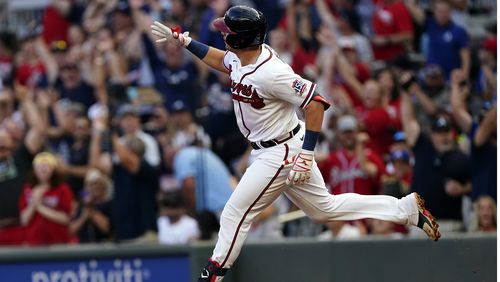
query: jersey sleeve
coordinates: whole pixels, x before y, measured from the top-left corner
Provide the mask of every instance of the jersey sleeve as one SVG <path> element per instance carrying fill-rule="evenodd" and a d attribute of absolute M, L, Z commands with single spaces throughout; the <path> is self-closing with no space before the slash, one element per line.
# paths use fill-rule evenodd
<path fill-rule="evenodd" d="M 271 88 L 271 95 L 275 97 L 286 101 L 299 107 L 304 109 L 309 103 L 312 99 L 316 84 L 310 81 L 303 78 L 296 74 L 290 68 L 283 71 L 279 74 L 275 75 Z"/>
<path fill-rule="evenodd" d="M 228 51 L 226 51 L 223 58 L 222 63 L 225 68 L 229 71 L 230 71 L 230 69 L 231 53 Z"/>

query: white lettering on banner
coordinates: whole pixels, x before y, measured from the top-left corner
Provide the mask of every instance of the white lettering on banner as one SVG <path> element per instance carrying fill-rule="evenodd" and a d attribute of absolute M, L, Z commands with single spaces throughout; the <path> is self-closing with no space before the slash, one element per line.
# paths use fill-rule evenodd
<path fill-rule="evenodd" d="M 142 268 L 142 262 L 139 258 L 132 261 L 123 261 L 118 259 L 113 262 L 113 268 L 107 269 L 99 269 L 98 261 L 92 260 L 88 262 L 79 263 L 79 270 L 34 271 L 31 274 L 31 281 L 34 282 L 144 282 L 149 280 L 150 276 L 149 270 Z"/>

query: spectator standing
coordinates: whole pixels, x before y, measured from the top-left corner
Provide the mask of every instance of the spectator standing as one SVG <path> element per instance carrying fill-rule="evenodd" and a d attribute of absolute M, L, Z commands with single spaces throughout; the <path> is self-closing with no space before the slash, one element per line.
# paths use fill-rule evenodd
<path fill-rule="evenodd" d="M 198 220 L 202 239 L 208 239 L 212 238 L 213 233 L 218 231 L 218 223 L 223 209 L 232 192 L 231 180 L 231 176 L 228 169 L 224 164 L 221 159 L 210 150 L 206 148 L 198 146 L 188 146 L 181 149 L 176 153 L 173 163 L 173 172 L 182 189 L 186 202 L 186 207 L 189 215 L 196 217 Z"/>
<path fill-rule="evenodd" d="M 109 178 L 97 169 L 90 169 L 85 177 L 85 187 L 81 194 L 81 198 L 80 203 L 77 209 L 75 217 L 70 224 L 70 231 L 73 235 L 77 235 L 80 243 L 100 242 L 112 240 L 112 213 L 113 209 L 112 202 L 112 184 Z"/>
<path fill-rule="evenodd" d="M 185 104 L 189 111 L 194 114 L 195 110 L 199 107 L 200 99 L 199 95 L 200 91 L 200 86 L 198 82 L 198 71 L 194 63 L 190 60 L 184 59 L 184 50 L 180 47 L 173 44 L 166 44 L 162 47 L 165 61 L 161 60 L 147 33 L 143 32 L 142 39 L 149 62 L 151 68 L 153 72 L 155 84 L 155 88 L 162 94 L 165 102 L 165 106 L 168 111 L 172 110 L 175 102 L 180 101 Z"/>
<path fill-rule="evenodd" d="M 182 191 L 176 189 L 175 191 L 160 193 L 159 199 L 160 215 L 157 221 L 158 229 L 158 235 L 159 243 L 168 245 L 179 244 L 185 244 L 198 239 L 200 237 L 200 233 L 197 221 L 186 213 L 185 203 Z"/>
<path fill-rule="evenodd" d="M 428 42 L 426 48 L 427 57 L 426 64 L 435 64 L 441 67 L 447 80 L 449 80 L 452 69 L 460 68 L 464 73 L 469 78 L 470 64 L 469 37 L 466 31 L 461 27 L 455 24 L 451 19 L 451 9 L 448 1 L 438 0 L 433 3 L 433 17 L 426 17 L 425 13 L 414 1 L 407 1 L 407 5 L 414 18 L 420 25 L 424 25 L 426 33 L 428 37 Z"/>
<path fill-rule="evenodd" d="M 445 111 L 449 112 L 451 111 L 449 90 L 446 86 L 446 79 L 440 66 L 436 65 L 427 65 L 422 71 L 422 81 L 415 86 L 414 91 L 415 96 L 414 103 L 415 115 L 420 126 L 425 130 L 430 129 L 432 118 L 436 113 Z"/>
<path fill-rule="evenodd" d="M 156 228 L 157 209 L 155 196 L 158 190 L 159 182 L 158 171 L 150 165 L 144 158 L 145 146 L 141 139 L 134 136 L 127 137 L 123 143 L 119 141 L 118 137 L 115 133 L 111 134 L 108 129 L 106 116 L 94 120 L 93 125 L 93 133 L 91 143 L 91 148 L 90 163 L 95 167 L 112 175 L 112 179 L 115 186 L 113 223 L 116 228 L 116 239 L 120 241 L 125 240 L 136 239 L 148 232 L 154 232 Z"/>
<path fill-rule="evenodd" d="M 471 197 L 474 202 L 479 196 L 488 195 L 494 199 L 497 197 L 497 161 L 496 157 L 497 151 L 496 133 L 497 119 L 497 105 L 494 106 L 477 118 L 473 118 L 471 114 L 466 110 L 465 101 L 469 91 L 466 85 L 464 86 L 463 82 L 466 78 L 460 69 L 452 72 L 451 89 L 451 99 L 453 114 L 457 123 L 461 130 L 469 136 L 470 142 L 470 152 L 471 162 L 474 164 L 471 169 L 472 177 L 472 190 Z"/>
<path fill-rule="evenodd" d="M 32 168 L 32 163 L 33 157 L 40 149 L 43 145 L 45 139 L 47 126 L 46 119 L 46 114 L 47 108 L 37 108 L 37 106 L 31 98 L 28 89 L 17 84 L 15 90 L 15 94 L 25 118 L 26 124 L 26 130 L 24 135 L 14 122 L 9 125 L 4 121 L 0 130 L 0 185 L 3 189 L 0 189 L 0 244 L 18 244 L 22 242 L 24 232 L 20 225 L 18 202 L 23 190 L 23 186 L 28 180 L 28 176 Z"/>
<path fill-rule="evenodd" d="M 138 111 L 134 106 L 129 104 L 124 104 L 118 109 L 117 116 L 119 120 L 120 127 L 124 135 L 119 141 L 123 142 L 128 138 L 133 137 L 133 136 L 138 138 L 144 143 L 145 147 L 144 157 L 147 162 L 153 167 L 158 167 L 160 164 L 160 158 L 159 147 L 157 142 L 154 137 L 149 134 L 144 132 L 141 127 L 141 122 Z"/>
<path fill-rule="evenodd" d="M 210 150 L 206 148 L 195 146 L 187 146 L 179 151 L 175 156 L 173 169 L 176 178 L 179 182 L 184 192 L 188 214 L 193 214 L 207 210 L 219 216 L 232 191 L 230 182 L 231 176 L 228 170 L 222 161 Z"/>
<path fill-rule="evenodd" d="M 374 2 L 376 7 L 374 13 L 372 22 L 374 31 L 374 35 L 371 40 L 373 46 L 374 56 L 376 60 L 380 60 L 389 61 L 405 54 L 413 39 L 413 25 L 410 13 L 401 0 L 375 0 Z"/>
<path fill-rule="evenodd" d="M 233 108 L 232 93 L 230 87 L 230 81 L 224 73 L 211 73 L 207 97 L 208 111 L 208 115 L 204 118 L 203 126 L 212 141 L 212 149 L 224 162 L 228 168 L 231 168 L 235 160 L 243 154 L 246 148 L 246 141 L 239 132 Z"/>
<path fill-rule="evenodd" d="M 67 181 L 76 199 L 79 195 L 83 188 L 83 180 L 89 169 L 89 151 L 91 127 L 90 122 L 87 117 L 83 116 L 75 118 L 74 126 L 71 130 L 71 135 L 72 139 L 71 146 L 69 147 L 68 162 L 61 158 L 59 164 L 59 170 L 61 174 L 68 177 Z"/>
<path fill-rule="evenodd" d="M 25 185 L 19 200 L 20 219 L 23 226 L 25 226 L 25 242 L 29 245 L 41 245 L 67 243 L 70 241 L 69 227 L 70 217 L 74 205 L 72 192 L 68 186 L 60 181 L 60 176 L 56 170 L 57 165 L 57 161 L 53 154 L 43 152 L 36 155 L 33 161 L 34 177 Z"/>
<path fill-rule="evenodd" d="M 374 195 L 379 194 L 380 188 L 380 176 L 384 168 L 383 162 L 378 155 L 365 147 L 368 137 L 366 133 L 359 132 L 357 122 L 354 116 L 347 115 L 339 118 L 337 124 L 337 129 L 339 132 L 340 149 L 332 152 L 326 161 L 320 165 L 320 169 L 327 184 L 332 194 L 351 193 L 356 193 L 366 195 Z"/>
<path fill-rule="evenodd" d="M 463 231 L 462 216 L 462 196 L 466 195 L 471 192 L 469 158 L 455 146 L 450 118 L 444 113 L 438 114 L 432 122 L 430 133 L 423 132 L 415 118 L 410 93 L 414 93 L 415 82 L 409 88 L 409 93 L 404 92 L 402 99 L 402 122 L 407 141 L 412 148 L 415 155 L 415 162 L 413 172 L 412 191 L 419 193 L 427 199 L 428 204 L 433 211 L 443 231 Z M 405 82 L 409 79 L 410 75 L 406 74 L 401 79 Z"/>
<path fill-rule="evenodd" d="M 334 14 L 330 10 L 324 0 L 317 0 L 315 3 L 323 24 L 324 24 L 329 28 L 334 30 L 337 34 L 339 45 L 349 45 L 357 53 L 357 57 L 362 62 L 369 65 L 373 60 L 373 50 L 367 38 L 355 30 L 355 25 L 357 22 L 357 16 L 354 11 L 347 9 L 341 9 Z"/>

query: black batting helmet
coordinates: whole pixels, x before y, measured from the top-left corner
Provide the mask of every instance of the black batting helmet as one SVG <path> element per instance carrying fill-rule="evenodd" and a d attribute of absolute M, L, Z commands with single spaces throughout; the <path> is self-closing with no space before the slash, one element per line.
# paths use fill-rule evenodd
<path fill-rule="evenodd" d="M 233 48 L 238 49 L 259 45 L 263 43 L 265 39 L 267 28 L 267 23 L 263 14 L 259 11 L 253 8 L 245 6 L 234 6 L 227 10 L 223 18 L 217 18 L 213 23 L 215 28 L 221 32 L 228 34 L 225 39 L 226 43 Z"/>

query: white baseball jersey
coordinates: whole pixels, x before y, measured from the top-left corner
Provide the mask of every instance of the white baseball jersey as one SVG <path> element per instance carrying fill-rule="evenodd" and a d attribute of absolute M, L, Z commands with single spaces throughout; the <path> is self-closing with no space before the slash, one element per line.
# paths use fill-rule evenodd
<path fill-rule="evenodd" d="M 251 154 L 252 164 L 248 167 L 225 206 L 220 219 L 221 226 L 219 231 L 218 240 L 212 255 L 211 260 L 223 268 L 230 268 L 238 256 L 249 231 L 253 220 L 282 193 L 314 220 L 320 222 L 339 220 L 355 220 L 363 218 L 374 218 L 404 224 L 416 224 L 418 220 L 418 208 L 413 194 L 400 199 L 382 195 L 367 196 L 350 193 L 334 196 L 329 193 L 317 165 L 313 160 L 309 182 L 299 185 L 286 186 L 286 180 L 293 164 L 283 162 L 300 151 L 306 129 L 302 127 L 296 135 L 286 141 L 271 147 L 253 150 Z M 242 66 L 237 56 L 231 52 L 226 53 L 223 63 L 230 72 L 234 105 L 239 127 L 244 136 L 252 142 L 279 139 L 293 129 L 299 121 L 295 111 L 297 107 L 305 108 L 313 96 L 315 84 L 296 75 L 289 66 L 282 62 L 268 45 L 263 45 L 262 51 L 255 64 Z M 216 281 L 222 281 L 223 277 L 217 277 Z"/>
<path fill-rule="evenodd" d="M 235 113 L 240 131 L 249 140 L 253 142 L 276 139 L 285 135 L 295 128 L 298 122 L 296 107 L 305 108 L 312 98 L 316 85 L 294 73 L 291 67 L 280 60 L 274 50 L 264 44 L 260 55 L 254 64 L 242 66 L 238 57 L 232 52 L 226 52 L 223 62 L 225 67 L 230 71 L 231 87 Z"/>

